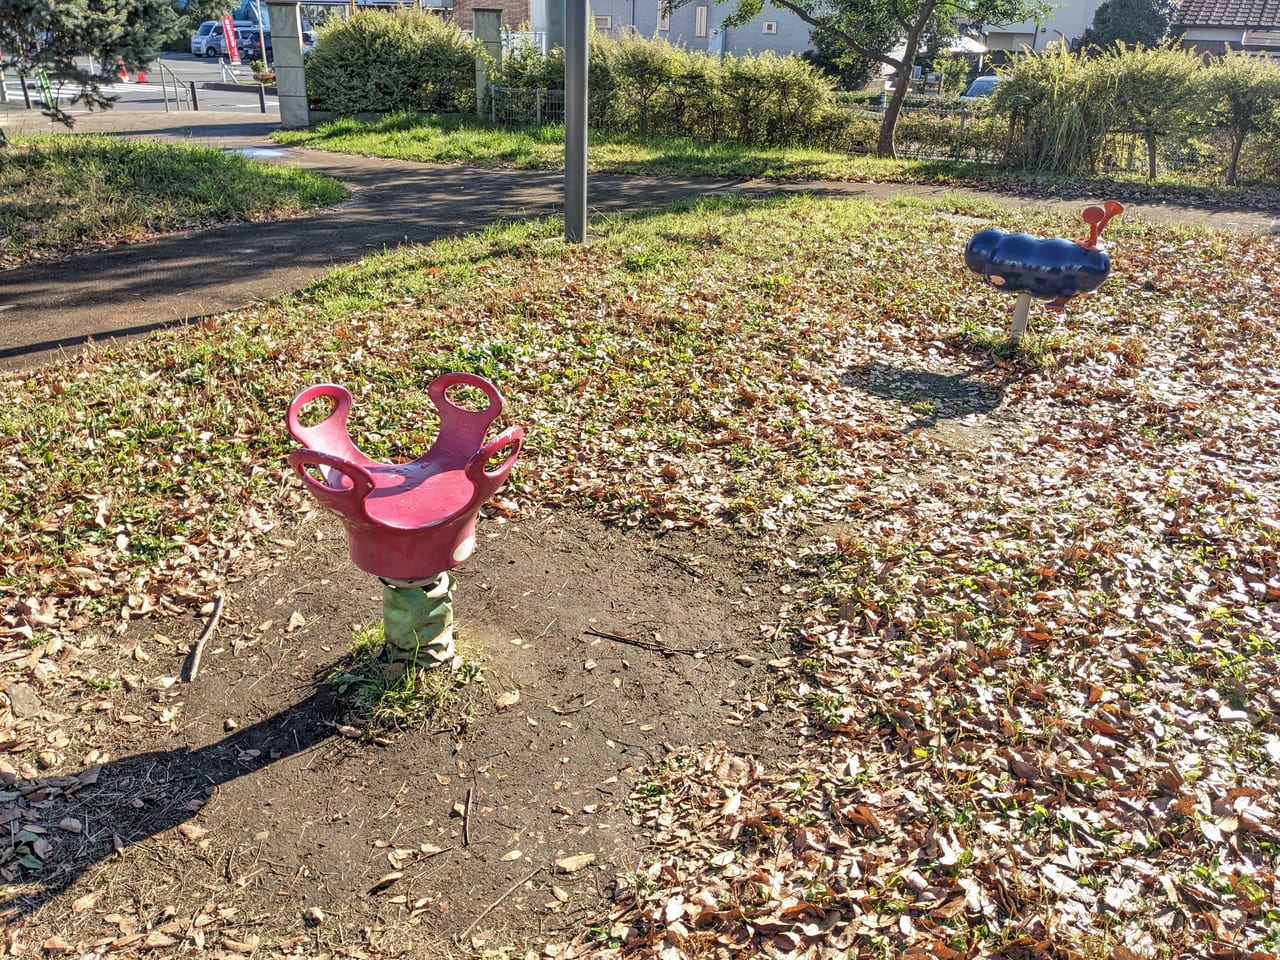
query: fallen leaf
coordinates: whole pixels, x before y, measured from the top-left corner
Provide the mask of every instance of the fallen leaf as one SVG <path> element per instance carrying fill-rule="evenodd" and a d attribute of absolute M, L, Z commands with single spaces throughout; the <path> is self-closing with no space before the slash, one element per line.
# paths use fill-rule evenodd
<path fill-rule="evenodd" d="M 595 859 L 595 854 L 591 853 L 584 853 L 563 858 L 555 862 L 555 868 L 557 872 L 569 874 L 574 873 L 594 863 Z"/>
<path fill-rule="evenodd" d="M 404 876 L 403 871 L 392 871 L 379 878 L 369 890 L 369 894 L 373 894 L 378 893 L 386 889 L 399 880 Z"/>

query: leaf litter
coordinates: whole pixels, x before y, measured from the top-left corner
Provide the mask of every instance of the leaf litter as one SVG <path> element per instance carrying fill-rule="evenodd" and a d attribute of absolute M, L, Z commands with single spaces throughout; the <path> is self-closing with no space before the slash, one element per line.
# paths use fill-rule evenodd
<path fill-rule="evenodd" d="M 1276 340 L 1280 240 L 1124 225 L 1112 239 L 1117 272 L 1098 294 L 1034 324 L 1023 354 L 1001 349 L 1009 303 L 956 265 L 966 235 L 942 212 L 806 200 L 705 205 L 639 224 L 620 223 L 591 248 L 549 249 L 529 225 L 341 271 L 299 299 L 5 382 L 14 397 L 60 410 L 39 437 L 27 421 L 6 423 L 4 519 L 23 531 L 3 546 L 4 728 L 0 812 L 15 828 L 0 871 L 17 880 L 46 847 L 32 796 L 77 790 L 55 749 L 43 764 L 39 701 L 66 695 L 108 705 L 122 659 L 144 664 L 149 652 L 125 639 L 131 619 L 198 611 L 271 542 L 281 518 L 308 505 L 280 468 L 279 414 L 293 391 L 318 376 L 358 384 L 380 370 L 360 425 L 375 456 L 423 441 L 394 435 L 432 373 L 465 368 L 496 378 L 531 439 L 517 477 L 488 509 L 493 519 L 570 506 L 653 531 L 736 523 L 766 543 L 785 601 L 760 638 L 789 652 L 767 662 L 778 683 L 752 709 L 793 712 L 802 723 L 794 764 L 769 767 L 716 743 L 685 744 L 649 772 L 630 799 L 653 844 L 653 859 L 617 881 L 614 912 L 573 943 L 546 945 L 547 955 L 984 956 L 1266 956 L 1280 946 L 1277 638 L 1280 634 L 1280 372 Z M 155 482 L 141 493 L 112 485 L 117 463 Z M 74 472 L 55 463 L 57 449 L 90 453 Z M 307 332 L 339 315 L 328 342 Z"/>

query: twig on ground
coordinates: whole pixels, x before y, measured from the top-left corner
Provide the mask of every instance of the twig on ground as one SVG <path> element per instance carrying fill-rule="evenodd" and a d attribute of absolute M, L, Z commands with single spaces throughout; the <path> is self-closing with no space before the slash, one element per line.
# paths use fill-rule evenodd
<path fill-rule="evenodd" d="M 699 579 L 702 573 L 694 566 L 669 553 L 660 552 L 656 554 L 695 579 Z"/>
<path fill-rule="evenodd" d="M 190 683 L 195 680 L 199 670 L 205 645 L 216 629 L 220 618 L 224 600 L 223 594 L 219 594 L 215 599 L 213 610 L 203 630 L 192 649 L 188 667 L 184 679 L 184 683 Z"/>
<path fill-rule="evenodd" d="M 518 880 L 509 887 L 471 922 L 466 929 L 457 936 L 457 941 L 461 942 L 465 940 L 476 926 L 494 909 L 516 890 L 544 868 L 539 866 Z"/>
<path fill-rule="evenodd" d="M 628 637 L 614 633 L 600 631 L 593 629 L 588 629 L 583 632 L 587 635 L 617 642 L 660 653 L 665 656 L 672 656 L 677 654 L 696 655 L 701 651 L 686 648 L 674 648 L 660 640 L 647 640 Z"/>
<path fill-rule="evenodd" d="M 468 787 L 464 804 L 463 817 L 463 840 L 465 848 L 471 846 L 470 823 L 473 795 L 473 787 Z"/>

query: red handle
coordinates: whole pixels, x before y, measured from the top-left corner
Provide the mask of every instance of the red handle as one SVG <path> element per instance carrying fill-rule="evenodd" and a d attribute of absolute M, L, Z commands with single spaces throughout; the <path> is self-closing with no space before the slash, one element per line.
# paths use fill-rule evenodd
<path fill-rule="evenodd" d="M 287 414 L 287 425 L 290 432 L 304 447 L 335 455 L 360 464 L 368 464 L 372 462 L 352 441 L 349 434 L 348 421 L 352 406 L 352 395 L 346 388 L 333 384 L 321 384 L 307 388 L 297 395 L 290 405 Z M 300 416 L 304 408 L 315 399 L 324 397 L 333 401 L 333 410 L 325 419 L 312 426 L 305 426 L 301 423 Z"/>
<path fill-rule="evenodd" d="M 355 503 L 360 504 L 374 490 L 375 484 L 372 475 L 362 466 L 340 457 L 312 449 L 290 452 L 289 461 L 297 473 L 321 502 L 335 505 L 349 498 L 355 497 Z M 348 483 L 347 487 L 334 486 L 328 477 L 325 483 L 319 482 L 309 471 L 310 466 L 324 466 L 340 474 Z"/>
<path fill-rule="evenodd" d="M 466 474 L 478 488 L 488 488 L 490 492 L 502 483 L 513 467 L 522 447 L 523 441 L 523 429 L 519 426 L 512 426 L 484 445 L 466 465 Z M 485 469 L 486 464 L 503 449 L 510 446 L 511 450 L 495 470 L 491 471 Z"/>

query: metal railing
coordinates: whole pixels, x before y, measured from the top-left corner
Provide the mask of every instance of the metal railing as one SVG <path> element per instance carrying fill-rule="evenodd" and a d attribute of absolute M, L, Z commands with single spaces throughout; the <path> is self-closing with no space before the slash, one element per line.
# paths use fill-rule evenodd
<path fill-rule="evenodd" d="M 161 60 L 157 62 L 160 69 L 162 96 L 166 112 L 170 112 L 169 86 L 172 84 L 174 111 L 182 110 L 185 102 L 186 109 L 198 111 L 199 107 L 195 81 L 181 81 L 173 70 Z"/>

